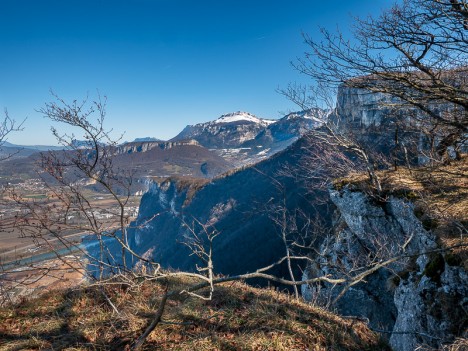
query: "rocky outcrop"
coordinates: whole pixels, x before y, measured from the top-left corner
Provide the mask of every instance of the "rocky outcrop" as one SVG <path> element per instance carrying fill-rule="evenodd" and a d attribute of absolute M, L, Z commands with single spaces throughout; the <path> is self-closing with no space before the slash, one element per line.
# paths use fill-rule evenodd
<path fill-rule="evenodd" d="M 433 234 L 425 229 L 414 213 L 412 204 L 404 199 L 391 197 L 385 202 L 378 202 L 361 192 L 345 189 L 330 191 L 330 198 L 336 207 L 333 226 L 333 234 L 323 242 L 320 249 L 323 255 L 316 258 L 316 262 L 305 271 L 305 277 L 328 275 L 336 277 L 345 277 L 349 274 L 354 275 L 362 271 L 357 267 L 371 267 L 375 264 L 397 256 L 405 255 L 406 257 L 366 277 L 365 281 L 351 287 L 333 306 L 342 314 L 367 318 L 374 329 L 389 331 L 391 346 L 398 351 L 412 351 L 420 344 L 436 347 L 462 334 L 467 322 L 468 292 L 468 278 L 464 267 L 454 264 L 458 261 L 444 252 L 438 252 L 439 247 Z M 330 304 L 341 292 L 340 286 L 322 285 L 303 286 L 303 295 L 305 299 L 322 304 Z"/>
<path fill-rule="evenodd" d="M 353 88 L 341 85 L 338 89 L 336 108 L 331 116 L 331 120 L 339 120 L 338 126 L 343 130 L 350 133 L 369 149 L 401 161 L 405 164 L 409 161 L 414 164 L 424 164 L 430 161 L 430 152 L 434 153 L 438 151 L 442 141 L 451 134 L 454 138 L 453 130 L 440 125 L 421 109 L 388 94 L 371 92 L 363 89 Z M 440 101 L 428 101 L 426 107 L 432 114 L 441 115 L 454 113 L 454 106 L 447 103 L 440 103 Z M 457 146 L 462 153 L 468 153 L 467 134 L 465 132 L 465 138 L 459 137 Z M 447 152 L 450 157 L 456 157 L 454 146 L 449 142 Z M 429 128 L 431 120 L 433 126 Z"/>
<path fill-rule="evenodd" d="M 449 256 L 439 253 L 428 256 L 419 261 L 416 270 L 408 273 L 408 277 L 401 279 L 394 295 L 395 304 L 398 311 L 398 317 L 395 323 L 391 337 L 390 342 L 394 350 L 400 351 L 415 350 L 417 346 L 426 344 L 435 347 L 447 342 L 451 342 L 455 336 L 462 336 L 466 331 L 467 326 L 468 294 L 468 276 L 466 270 L 460 266 L 452 266 Z"/>
<path fill-rule="evenodd" d="M 383 154 L 387 159 L 405 165 L 409 162 L 415 165 L 424 161 L 420 158 L 422 149 L 427 149 L 429 144 L 425 136 L 421 134 L 421 130 L 414 126 L 415 116 L 424 120 L 424 116 L 416 109 L 406 105 L 401 101 L 387 94 L 370 92 L 362 89 L 351 88 L 341 85 L 338 90 L 336 108 L 330 116 L 330 121 L 336 125 L 338 130 L 349 136 L 367 149 L 368 153 L 377 158 Z M 407 122 L 412 119 L 412 123 Z"/>
<path fill-rule="evenodd" d="M 149 141 L 131 142 L 120 145 L 117 149 L 117 154 L 122 154 L 126 153 L 129 154 L 133 153 L 146 152 L 151 150 L 155 148 L 158 148 L 162 150 L 166 150 L 171 149 L 175 147 L 182 146 L 198 146 L 200 145 L 196 140 L 190 139 L 188 140 L 172 141 Z"/>
<path fill-rule="evenodd" d="M 374 126 L 380 126 L 389 115 L 390 111 L 389 105 L 396 102 L 395 99 L 388 95 L 381 93 L 373 93 L 366 90 L 341 86 L 337 95 L 336 114 L 350 123 L 356 128 L 366 128 Z"/>

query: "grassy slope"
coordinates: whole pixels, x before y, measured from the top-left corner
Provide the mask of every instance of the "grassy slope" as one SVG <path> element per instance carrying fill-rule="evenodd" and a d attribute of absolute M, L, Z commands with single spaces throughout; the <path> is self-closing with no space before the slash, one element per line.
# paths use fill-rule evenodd
<path fill-rule="evenodd" d="M 149 350 L 355 350 L 389 350 L 362 322 L 350 319 L 343 319 L 325 311 L 294 300 L 288 295 L 271 290 L 253 288 L 241 283 L 231 283 L 217 288 L 212 301 L 204 301 L 194 298 L 182 298 L 169 301 L 163 318 L 164 322 L 150 335 L 144 349 Z M 119 310 L 120 316 L 113 312 L 99 290 L 95 288 L 49 293 L 35 300 L 26 301 L 14 307 L 0 309 L 0 350 L 36 350 L 40 349 L 67 350 L 122 350 L 138 336 L 152 314 L 162 293 L 162 287 L 154 283 L 146 283 L 131 291 L 115 286 L 106 288 L 107 293 Z"/>

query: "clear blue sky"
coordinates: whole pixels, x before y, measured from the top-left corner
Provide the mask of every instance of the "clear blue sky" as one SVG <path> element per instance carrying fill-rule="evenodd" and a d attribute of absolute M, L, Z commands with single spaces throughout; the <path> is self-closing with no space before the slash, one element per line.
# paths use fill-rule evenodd
<path fill-rule="evenodd" d="M 7 108 L 12 118 L 19 120 L 27 117 L 24 132 L 11 136 L 8 141 L 19 144 L 55 144 L 49 130 L 50 123 L 34 111 L 52 99 L 49 93 L 50 88 L 64 99 L 82 99 L 88 93 L 93 98 L 97 90 L 108 97 L 108 110 L 107 125 L 119 132 L 125 132 L 124 140 L 132 140 L 136 137 L 150 136 L 166 139 L 173 137 L 186 125 L 212 120 L 222 114 L 238 110 L 247 111 L 265 118 L 279 118 L 282 112 L 296 109 L 291 103 L 274 91 L 278 87 L 284 87 L 291 81 L 307 82 L 289 64 L 307 49 L 303 43 L 301 32 L 317 35 L 319 25 L 332 29 L 338 26 L 344 30 L 352 23 L 351 15 L 364 17 L 390 5 L 391 0 L 361 0 L 339 1 L 307 0 L 130 0 L 126 1 L 82 0 L 0 0 L 0 108 Z"/>

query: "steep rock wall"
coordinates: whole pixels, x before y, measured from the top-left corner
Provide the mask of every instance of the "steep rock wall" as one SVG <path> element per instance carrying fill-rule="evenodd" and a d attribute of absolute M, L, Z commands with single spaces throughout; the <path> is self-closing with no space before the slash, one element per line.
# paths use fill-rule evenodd
<path fill-rule="evenodd" d="M 146 152 L 155 148 L 159 148 L 163 150 L 171 149 L 171 148 L 179 146 L 186 146 L 188 145 L 197 146 L 201 145 L 195 140 L 184 140 L 182 141 L 155 141 L 133 142 L 127 143 L 122 145 L 118 147 L 117 152 L 118 154 L 126 153 L 128 154 L 142 152 Z"/>
<path fill-rule="evenodd" d="M 368 318 L 373 328 L 390 331 L 390 342 L 395 351 L 412 351 L 419 345 L 429 345 L 435 347 L 460 335 L 466 327 L 468 300 L 468 281 L 465 269 L 461 266 L 450 265 L 445 253 L 437 251 L 439 247 L 433 234 L 425 229 L 413 211 L 413 205 L 403 199 L 391 197 L 384 203 L 378 203 L 361 192 L 354 192 L 346 188 L 340 191 L 334 190 L 330 191 L 330 198 L 336 207 L 333 226 L 333 234 L 322 245 L 320 249 L 323 255 L 316 258 L 316 262 L 305 272 L 305 278 L 329 274 L 335 277 L 343 277 L 352 272 L 358 273 L 357 266 L 368 266 L 402 254 L 409 256 L 367 277 L 364 282 L 354 285 L 339 299 L 334 307 L 342 314 Z M 340 287 L 328 285 L 303 286 L 302 292 L 305 299 L 328 305 L 341 291 Z"/>
<path fill-rule="evenodd" d="M 432 119 L 420 109 L 388 94 L 370 92 L 364 89 L 352 88 L 342 85 L 338 89 L 336 108 L 331 117 L 331 121 L 338 121 L 337 125 L 345 132 L 349 132 L 370 150 L 374 150 L 385 155 L 394 157 L 398 154 L 405 155 L 411 163 L 425 164 L 430 160 L 429 150 L 434 152 L 441 141 L 454 131 L 436 123 L 426 124 Z M 454 106 L 447 103 L 433 102 L 428 101 L 425 107 L 433 113 L 441 115 L 454 113 Z M 458 147 L 463 153 L 468 152 L 468 144 L 466 140 L 460 139 Z M 451 157 L 455 157 L 454 148 L 452 144 L 447 151 Z"/>
<path fill-rule="evenodd" d="M 388 95 L 381 93 L 372 93 L 366 90 L 342 86 L 338 89 L 336 108 L 336 114 L 347 121 L 356 128 L 367 128 L 373 126 L 380 126 L 388 116 L 390 112 L 389 104 L 397 101 Z"/>

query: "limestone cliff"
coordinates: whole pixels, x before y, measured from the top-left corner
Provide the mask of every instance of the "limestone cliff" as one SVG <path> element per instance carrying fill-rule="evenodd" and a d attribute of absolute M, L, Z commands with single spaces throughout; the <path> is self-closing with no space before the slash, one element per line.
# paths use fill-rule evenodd
<path fill-rule="evenodd" d="M 126 153 L 128 154 L 142 152 L 146 152 L 155 148 L 158 148 L 162 150 L 167 150 L 177 146 L 189 146 L 187 145 L 196 146 L 200 146 L 200 144 L 195 140 L 188 139 L 190 140 L 183 140 L 175 142 L 165 141 L 139 141 L 126 143 L 118 147 L 117 152 L 118 154 Z"/>
<path fill-rule="evenodd" d="M 466 330 L 468 301 L 468 277 L 465 268 L 446 251 L 441 251 L 434 234 L 426 229 L 415 214 L 413 204 L 405 199 L 391 196 L 384 202 L 379 202 L 360 191 L 352 191 L 346 188 L 330 191 L 330 199 L 336 205 L 332 235 L 321 244 L 321 254 L 305 273 L 305 278 L 322 275 L 331 275 L 335 277 L 345 277 L 359 272 L 359 266 L 370 267 L 391 257 L 406 255 L 406 257 L 369 276 L 362 282 L 351 287 L 332 307 L 342 314 L 367 318 L 374 329 L 389 331 L 391 346 L 397 351 L 412 351 L 419 345 L 428 345 L 436 347 L 461 335 Z M 303 295 L 305 299 L 327 305 L 336 298 L 341 290 L 339 286 L 325 285 L 303 286 Z"/>

